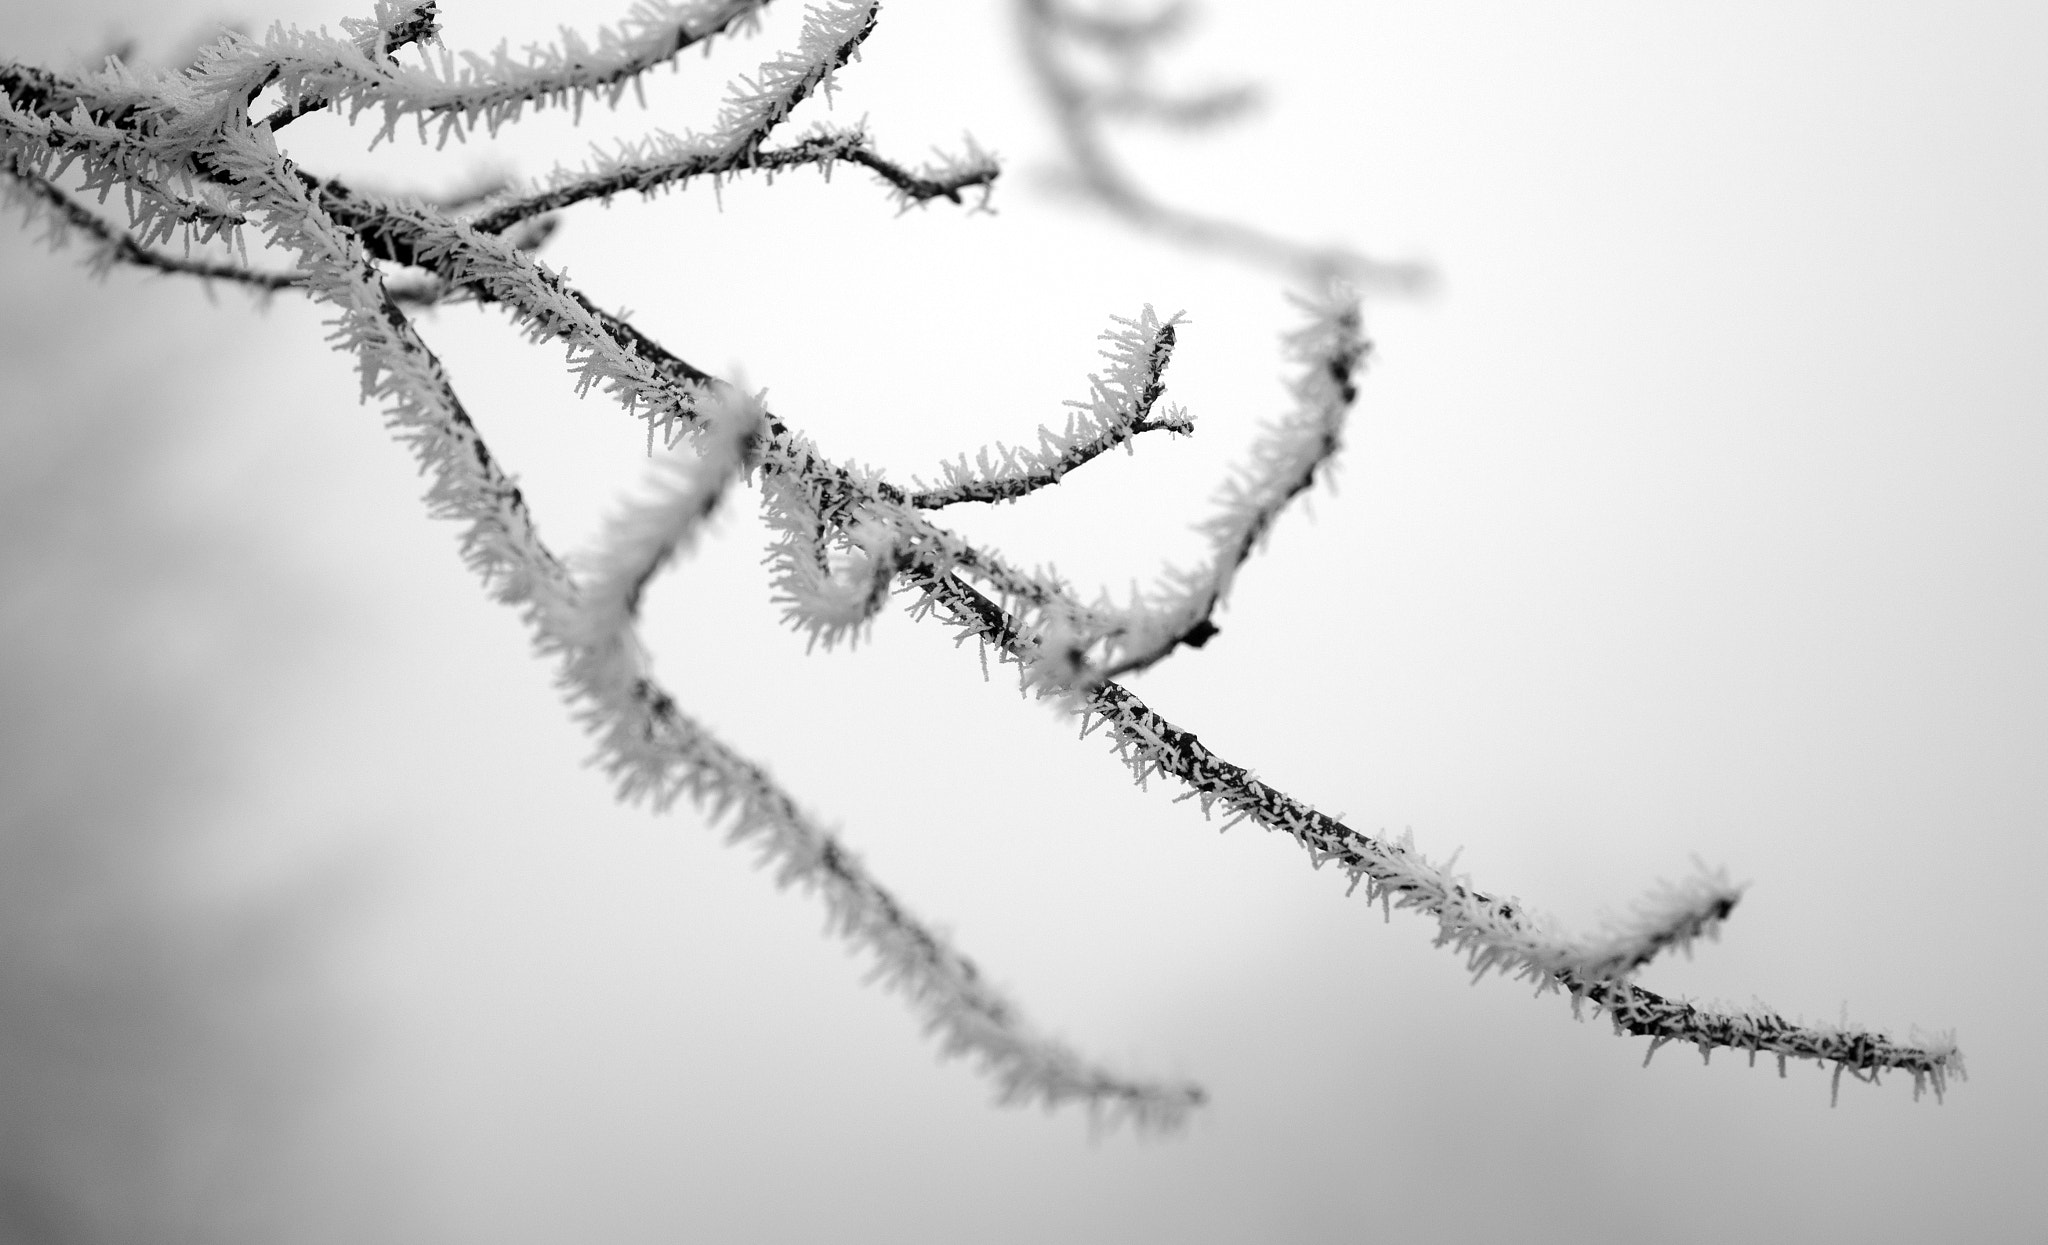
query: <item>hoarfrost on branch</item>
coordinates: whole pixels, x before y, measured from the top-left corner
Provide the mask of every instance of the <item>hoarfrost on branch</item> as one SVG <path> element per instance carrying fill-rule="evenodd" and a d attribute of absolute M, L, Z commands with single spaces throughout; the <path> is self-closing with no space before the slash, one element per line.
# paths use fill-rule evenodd
<path fill-rule="evenodd" d="M 1654 993 L 1635 978 L 1657 955 L 1715 934 L 1741 896 L 1723 872 L 1706 871 L 1657 891 L 1611 928 L 1581 938 L 1399 841 L 1371 837 L 1272 788 L 1145 704 L 1119 680 L 1210 639 L 1237 574 L 1293 500 L 1316 486 L 1339 451 L 1369 355 L 1357 287 L 1415 285 L 1420 270 L 1285 240 L 1155 203 L 1116 166 L 1104 135 L 1108 121 L 1201 122 L 1241 106 L 1240 90 L 1172 96 L 1150 86 L 1146 55 L 1180 23 L 1177 7 L 1142 19 L 1017 0 L 1026 57 L 1059 126 L 1074 181 L 1094 200 L 1142 227 L 1282 270 L 1302 284 L 1300 328 L 1288 339 L 1294 408 L 1271 422 L 1200 524 L 1210 555 L 1122 603 L 1018 566 L 933 521 L 947 506 L 1019 502 L 1149 432 L 1191 433 L 1192 418 L 1161 398 L 1183 320 L 1144 307 L 1103 332 L 1105 366 L 1057 429 L 940 464 L 935 481 L 903 484 L 835 460 L 758 398 L 696 366 L 596 302 L 537 258 L 562 210 L 586 201 L 801 167 L 861 166 L 904 206 L 986 200 L 999 166 L 973 142 L 918 169 L 890 160 L 863 127 L 790 131 L 791 114 L 856 58 L 880 20 L 875 0 L 832 0 L 809 11 L 795 44 L 729 86 L 725 103 L 703 132 L 654 135 L 529 186 L 494 184 L 440 201 L 380 195 L 302 170 L 279 149 L 278 131 L 315 110 L 378 116 L 377 140 L 407 123 L 440 144 L 517 122 L 528 108 L 614 106 L 687 48 L 755 33 L 765 0 L 640 1 L 621 24 L 525 53 L 457 54 L 441 46 L 435 4 L 385 0 L 338 36 L 277 28 L 259 40 L 230 33 L 185 68 L 61 71 L 0 61 L 0 186 L 59 242 L 82 237 L 95 270 L 126 264 L 272 291 L 295 289 L 331 309 L 332 343 L 355 358 L 363 392 L 430 477 L 429 511 L 459 524 L 463 557 L 494 597 L 519 611 L 624 799 L 663 808 L 685 798 L 759 852 L 778 880 L 819 894 L 836 932 L 873 957 L 879 978 L 915 1007 L 944 1053 L 971 1056 L 1009 1103 L 1084 1104 L 1097 1120 L 1171 1130 L 1205 1099 L 1200 1087 L 1111 1071 L 1037 1031 L 966 956 L 913 914 L 761 769 L 722 743 L 651 675 L 637 616 L 646 584 L 689 552 L 706 519 L 739 486 L 759 490 L 773 531 L 771 589 L 790 624 L 824 647 L 859 637 L 892 596 L 1015 668 L 1021 688 L 1080 717 L 1083 736 L 1100 731 L 1141 786 L 1158 777 L 1210 816 L 1281 832 L 1384 906 L 1425 913 L 1476 976 L 1498 970 L 1606 1013 L 1616 1030 L 1667 1042 L 1818 1061 L 1864 1080 L 1898 1069 L 1939 1096 L 1963 1064 L 1952 1038 L 1902 1042 L 1869 1030 L 1799 1024 L 1766 1010 L 1711 1010 Z M 565 560 L 551 550 L 406 308 L 454 299 L 498 306 L 533 341 L 563 343 L 578 392 L 603 391 L 645 423 L 654 466 L 642 495 L 622 506 L 595 551 Z M 292 268 L 253 267 L 245 237 L 253 228 Z M 1090 79 L 1075 52 L 1096 52 L 1112 72 Z M 96 211 L 118 194 L 126 222 Z"/>

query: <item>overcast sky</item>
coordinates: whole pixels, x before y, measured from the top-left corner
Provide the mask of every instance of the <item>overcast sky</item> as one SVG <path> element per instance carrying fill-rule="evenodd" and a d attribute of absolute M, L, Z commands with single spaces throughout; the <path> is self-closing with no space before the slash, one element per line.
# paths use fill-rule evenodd
<path fill-rule="evenodd" d="M 1052 1031 L 1133 1071 L 1197 1077 L 1215 1101 L 1180 1139 L 1090 1138 L 1083 1118 L 1001 1111 L 969 1069 L 938 1064 L 909 1013 L 699 816 L 617 810 L 514 616 L 484 600 L 311 310 L 122 273 L 100 285 L 11 226 L 0 231 L 0 406 L 8 439 L 9 832 L 18 842 L 95 844 L 60 870 L 46 849 L 10 848 L 124 931 L 126 977 L 81 952 L 65 903 L 12 900 L 21 961 L 159 1002 L 75 1014 L 0 976 L 0 1008 L 55 1035 L 0 1052 L 33 1071 L 77 1024 L 126 1035 L 60 1059 L 66 1080 L 9 1139 L 16 1167 L 67 1187 L 76 1232 L 157 1240 L 166 1214 L 197 1239 L 468 1241 L 2040 1240 L 2048 1225 L 2040 1168 L 2042 990 L 2048 569 L 2048 10 L 2029 4 L 1218 3 L 1163 71 L 1264 86 L 1264 110 L 1224 133 L 1126 147 L 1161 197 L 1439 270 L 1434 296 L 1368 303 L 1376 349 L 1335 491 L 1282 522 L 1206 646 L 1134 681 L 1149 704 L 1264 778 L 1368 831 L 1404 832 L 1489 887 L 1584 926 L 1699 858 L 1751 886 L 1720 942 L 1644 975 L 1651 988 L 1891 1029 L 1956 1030 L 1974 1076 L 1940 1104 L 1826 1075 L 1659 1053 L 1499 978 L 1473 985 L 1422 918 L 1372 911 L 1280 838 L 1215 828 L 956 649 L 943 629 L 893 613 L 859 651 L 807 655 L 769 602 L 752 508 L 735 506 L 697 559 L 654 587 L 647 633 L 662 674 L 702 719 L 756 757 Z M 1111 314 L 1188 312 L 1168 386 L 1200 432 L 1102 460 L 1047 495 L 958 524 L 1020 560 L 1118 589 L 1199 548 L 1186 528 L 1282 393 L 1285 286 L 1270 274 L 1172 248 L 1061 199 L 1041 174 L 1054 154 L 1000 3 L 891 4 L 832 107 L 907 159 L 970 133 L 1005 162 L 992 216 L 941 205 L 903 215 L 855 168 L 572 210 L 544 258 L 700 365 L 743 374 L 829 453 L 908 475 L 1063 417 Z M 493 315 L 448 309 L 424 328 L 557 549 L 579 549 L 643 468 L 640 428 Z M 614 136 L 704 125 L 720 84 L 793 37 L 795 8 L 750 41 L 653 79 L 648 112 L 558 117 L 442 153 L 311 118 L 284 145 L 309 167 L 383 186 L 447 186 L 490 166 L 536 175 Z M 169 57 L 217 8 L 13 2 L 0 53 L 55 60 L 134 33 L 145 57 Z M 458 49 L 548 37 L 564 8 L 447 2 L 444 37 Z M 289 945 L 272 960 L 181 948 L 197 928 Z M 329 24 L 351 12 L 298 3 L 241 18 Z"/>

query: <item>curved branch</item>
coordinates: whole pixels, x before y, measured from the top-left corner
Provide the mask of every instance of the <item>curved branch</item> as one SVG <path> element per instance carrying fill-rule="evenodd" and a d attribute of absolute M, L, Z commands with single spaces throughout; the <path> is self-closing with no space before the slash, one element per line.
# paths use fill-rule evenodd
<path fill-rule="evenodd" d="M 1076 190 L 1138 227 L 1182 245 L 1225 253 L 1317 283 L 1337 276 L 1358 285 L 1411 293 L 1427 288 L 1435 278 L 1426 265 L 1379 261 L 1342 246 L 1304 244 L 1240 223 L 1176 207 L 1155 199 L 1122 170 L 1110 149 L 1101 124 L 1107 117 L 1165 118 L 1178 125 L 1202 124 L 1241 110 L 1251 100 L 1249 91 L 1226 90 L 1182 98 L 1163 96 L 1131 79 L 1103 87 L 1089 84 L 1068 65 L 1059 48 L 1061 38 L 1097 44 L 1129 63 L 1181 28 L 1189 12 L 1186 4 L 1166 3 L 1151 18 L 1130 18 L 1073 9 L 1055 0 L 1016 0 L 1020 37 L 1028 66 L 1055 123 Z"/>
<path fill-rule="evenodd" d="M 242 264 L 172 255 L 146 246 L 129 233 L 105 220 L 76 198 L 10 156 L 4 170 L 11 180 L 0 184 L 17 186 L 24 197 L 40 201 L 60 230 L 75 228 L 89 235 L 98 243 L 88 267 L 102 273 L 116 264 L 126 264 L 175 275 L 195 276 L 203 280 L 223 280 L 269 292 L 303 285 L 297 273 L 256 270 Z"/>
<path fill-rule="evenodd" d="M 1712 1012 L 1634 985 L 1627 975 L 1658 952 L 1711 932 L 1735 905 L 1740 892 L 1719 879 L 1703 878 L 1690 889 L 1693 902 L 1670 908 L 1665 927 L 1642 930 L 1640 945 L 1619 955 L 1611 939 L 1588 942 L 1561 937 L 1517 900 L 1496 897 L 1422 858 L 1409 842 L 1391 843 L 1368 836 L 1258 780 L 1248 770 L 1216 755 L 1193 734 L 1157 714 L 1121 685 L 1106 683 L 1080 693 L 1079 710 L 1107 727 L 1117 752 L 1142 783 L 1151 774 L 1175 779 L 1208 811 L 1220 804 L 1234 822 L 1247 819 L 1299 842 L 1317 868 L 1333 861 L 1382 906 L 1415 909 L 1438 920 L 1438 943 L 1462 951 L 1476 977 L 1495 970 L 1564 991 L 1609 1012 L 1618 1031 L 1653 1038 L 1651 1053 L 1664 1042 L 1689 1042 L 1706 1054 L 1723 1047 L 1757 1053 L 1835 1064 L 1836 1086 L 1843 1071 L 1873 1081 L 1886 1069 L 1911 1074 L 1916 1094 L 1928 1087 L 1940 1098 L 1951 1075 L 1965 1076 L 1962 1056 L 1952 1037 L 1909 1044 L 1863 1029 L 1804 1026 L 1769 1011 Z M 993 602 L 956 578 L 921 566 L 911 571 L 911 583 L 957 627 L 1022 665 L 1036 660 L 1031 639 Z"/>
<path fill-rule="evenodd" d="M 994 457 L 985 448 L 971 467 L 965 456 L 941 466 L 946 481 L 938 487 L 916 489 L 905 498 L 910 506 L 927 511 L 965 502 L 991 503 L 1014 500 L 1060 481 L 1066 474 L 1148 431 L 1163 430 L 1185 435 L 1192 431 L 1192 422 L 1179 408 L 1170 408 L 1155 420 L 1151 413 L 1165 390 L 1163 375 L 1177 340 L 1176 326 L 1183 321 L 1179 313 L 1162 323 L 1148 304 L 1137 320 L 1113 317 L 1123 328 L 1100 335 L 1116 348 L 1101 352 L 1112 364 L 1109 376 L 1090 375 L 1091 401 L 1067 401 L 1075 411 L 1060 434 L 1041 426 L 1038 446 L 1032 450 L 996 445 Z"/>
<path fill-rule="evenodd" d="M 490 132 L 547 103 L 579 110 L 588 97 L 599 96 L 616 108 L 629 88 L 638 91 L 644 74 L 716 36 L 749 29 L 769 0 L 706 0 L 686 5 L 664 0 L 643 0 L 622 24 L 599 29 L 594 45 L 566 30 L 559 44 L 528 47 L 525 61 L 515 61 L 502 44 L 490 57 L 464 52 L 459 69 L 455 55 L 444 50 L 437 66 L 408 68 L 388 58 L 393 41 L 366 47 L 360 37 L 345 44 L 325 36 L 296 31 L 274 33 L 261 50 L 271 69 L 264 83 L 277 82 L 290 102 L 266 120 L 281 124 L 316 108 L 347 105 L 351 115 L 373 104 L 383 109 L 386 136 L 403 116 L 416 116 L 423 138 L 430 122 L 440 122 L 440 138 L 459 137 L 480 121 Z"/>
<path fill-rule="evenodd" d="M 981 153 L 932 169 L 914 171 L 875 154 L 865 132 L 853 130 L 815 133 L 787 147 L 764 149 L 745 147 L 709 150 L 678 140 L 646 146 L 585 175 L 568 178 L 547 189 L 498 204 L 468 223 L 484 233 L 499 233 L 522 220 L 593 199 L 604 200 L 628 191 L 648 196 L 695 179 L 747 172 L 773 173 L 800 166 L 818 166 L 829 176 L 833 164 L 842 161 L 859 164 L 877 173 L 909 205 L 942 197 L 958 203 L 964 190 L 992 185 L 1000 171 Z"/>
<path fill-rule="evenodd" d="M 434 481 L 435 512 L 464 523 L 465 557 L 501 601 L 521 609 L 542 652 L 559 658 L 570 697 L 586 727 L 600 736 L 600 755 L 628 801 L 648 800 L 659 810 L 686 795 L 715 822 L 731 815 L 730 839 L 754 841 L 784 886 L 794 882 L 823 896 L 834 932 L 875 957 L 882 982 L 906 996 L 940 1037 L 942 1054 L 970 1054 L 998 1084 L 1005 1104 L 1085 1102 L 1099 1119 L 1158 1129 L 1176 1128 L 1205 1097 L 1199 1086 L 1135 1081 L 1107 1072 L 1033 1030 L 976 967 L 872 878 L 838 839 L 816 826 L 770 778 L 685 715 L 643 668 L 631 623 L 642 585 L 715 504 L 725 473 L 708 485 L 702 472 L 684 476 L 685 495 L 671 502 L 662 521 L 614 527 L 611 572 L 599 575 L 599 595 L 592 600 L 540 540 L 515 486 L 499 472 L 436 359 L 389 296 L 368 257 L 320 254 L 325 221 L 309 198 L 306 236 L 318 296 L 344 308 L 338 337 L 359 356 L 367 396 L 377 396 Z M 732 457 L 745 453 L 743 430 Z"/>

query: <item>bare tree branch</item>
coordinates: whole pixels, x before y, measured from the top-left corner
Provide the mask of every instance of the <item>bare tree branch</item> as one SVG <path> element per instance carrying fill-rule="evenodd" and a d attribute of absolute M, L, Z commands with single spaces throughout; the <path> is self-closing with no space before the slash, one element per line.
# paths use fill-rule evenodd
<path fill-rule="evenodd" d="M 379 195 L 304 171 L 278 151 L 275 130 L 314 108 L 383 110 L 385 136 L 406 116 L 449 137 L 515 120 L 527 106 L 618 99 L 683 48 L 749 28 L 763 0 L 644 5 L 592 45 L 571 35 L 516 62 L 506 54 L 404 67 L 390 53 L 435 38 L 434 5 L 383 2 L 344 39 L 280 30 L 262 41 L 230 37 L 175 74 L 109 68 L 79 75 L 0 63 L 0 172 L 53 226 L 90 235 L 97 262 L 304 292 L 335 311 L 333 342 L 355 359 L 363 389 L 430 477 L 429 512 L 460 523 L 463 557 L 496 599 L 520 610 L 625 798 L 664 808 L 685 797 L 756 845 L 781 878 L 820 893 L 837 932 L 868 952 L 951 1052 L 973 1054 L 1006 1102 L 1083 1103 L 1100 1117 L 1171 1129 L 1205 1098 L 1199 1087 L 1112 1074 L 1042 1034 L 762 771 L 695 722 L 649 673 L 637 612 L 647 583 L 687 552 L 719 501 L 743 480 L 762 491 L 772 532 L 773 591 L 789 623 L 825 645 L 858 639 L 892 595 L 1015 667 L 1021 688 L 1073 711 L 1085 735 L 1100 728 L 1140 785 L 1162 777 L 1203 809 L 1284 833 L 1384 905 L 1426 913 L 1476 976 L 1498 969 L 1607 1012 L 1618 1031 L 1668 1041 L 1820 1061 L 1862 1079 L 1901 1069 L 1939 1096 L 1963 1064 L 1952 1038 L 1901 1043 L 1876 1032 L 1797 1025 L 1768 1010 L 1709 1012 L 1638 987 L 1633 976 L 1660 955 L 1715 933 L 1741 897 L 1724 874 L 1709 871 L 1648 896 L 1630 920 L 1583 938 L 1427 859 L 1411 843 L 1372 838 L 1272 787 L 1150 708 L 1118 680 L 1216 636 L 1215 614 L 1284 511 L 1327 476 L 1371 353 L 1356 292 L 1336 274 L 1401 286 L 1419 272 L 1158 205 L 1119 172 L 1101 136 L 1106 117 L 1208 120 L 1241 104 L 1242 96 L 1159 94 L 1133 68 L 1185 18 L 1179 7 L 1128 19 L 1020 0 L 1026 46 L 1073 163 L 1091 194 L 1138 225 L 1310 276 L 1302 328 L 1289 339 L 1295 409 L 1269 426 L 1202 526 L 1211 558 L 1125 605 L 1089 600 L 1051 572 L 1029 572 L 929 518 L 940 507 L 1034 496 L 1142 433 L 1192 429 L 1178 408 L 1158 409 L 1182 319 L 1145 310 L 1104 334 L 1106 367 L 1060 431 L 1041 430 L 1036 446 L 960 455 L 936 485 L 908 487 L 831 458 L 784 418 L 609 311 L 536 257 L 559 212 L 586 201 L 737 174 L 853 162 L 878 175 L 907 206 L 991 186 L 998 168 L 969 141 L 966 155 L 915 171 L 876 155 L 864 130 L 817 131 L 769 146 L 808 97 L 825 91 L 878 27 L 874 0 L 838 0 L 811 11 L 794 45 L 736 84 L 705 133 L 633 149 L 525 195 L 433 203 Z M 594 553 L 573 563 L 552 552 L 404 307 L 454 298 L 502 307 L 531 341 L 563 345 L 577 392 L 604 391 L 645 424 L 650 455 L 660 454 L 653 497 L 625 506 Z M 169 240 L 240 242 L 251 225 L 297 264 L 284 274 L 165 253 Z M 1128 70 L 1108 84 L 1089 83 L 1062 57 L 1061 40 L 1090 48 Z M 130 218 L 120 229 L 81 201 L 118 192 Z M 260 123 L 247 115 L 253 99 L 275 86 L 285 103 Z"/>

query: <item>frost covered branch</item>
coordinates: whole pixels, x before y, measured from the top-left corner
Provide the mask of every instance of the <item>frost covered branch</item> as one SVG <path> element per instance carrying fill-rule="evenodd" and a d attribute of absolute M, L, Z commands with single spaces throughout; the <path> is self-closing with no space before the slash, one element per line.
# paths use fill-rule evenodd
<path fill-rule="evenodd" d="M 961 503 L 1021 502 L 1148 432 L 1191 433 L 1191 417 L 1161 400 L 1184 319 L 1146 308 L 1103 333 L 1105 366 L 1056 430 L 941 464 L 938 481 L 907 486 L 836 460 L 767 406 L 602 307 L 536 254 L 565 211 L 581 203 L 747 173 L 854 163 L 874 172 L 905 205 L 988 192 L 999 169 L 977 146 L 917 171 L 880 157 L 862 128 L 780 136 L 807 97 L 826 92 L 878 26 L 873 0 L 838 0 L 810 10 L 794 46 L 735 84 L 705 132 L 653 138 L 521 191 L 498 180 L 439 200 L 376 194 L 302 169 L 278 146 L 278 130 L 311 111 L 382 112 L 381 139 L 406 117 L 444 142 L 515 121 L 527 107 L 615 104 L 684 48 L 751 31 L 763 0 L 641 3 L 621 25 L 512 58 L 440 50 L 436 6 L 386 1 L 339 37 L 278 29 L 259 40 L 231 34 L 177 73 L 108 65 L 78 74 L 0 63 L 0 176 L 61 241 L 84 233 L 96 270 L 122 264 L 304 293 L 331 309 L 332 343 L 355 358 L 363 392 L 429 475 L 428 510 L 460 524 L 462 555 L 496 599 L 519 610 L 623 799 L 664 809 L 685 798 L 826 905 L 833 930 L 873 957 L 878 975 L 909 1000 L 945 1052 L 971 1055 L 1006 1102 L 1083 1103 L 1099 1118 L 1168 1129 L 1204 1100 L 1199 1088 L 1112 1074 L 1038 1032 L 960 953 L 919 920 L 763 770 L 723 744 L 653 677 L 638 612 L 648 582 L 684 556 L 734 488 L 758 489 L 771 527 L 770 590 L 788 622 L 819 646 L 857 640 L 894 596 L 1015 668 L 1021 689 L 1078 714 L 1083 736 L 1100 731 L 1141 786 L 1160 777 L 1208 814 L 1281 832 L 1385 906 L 1425 913 L 1477 977 L 1498 970 L 1605 1012 L 1618 1030 L 1652 1039 L 1826 1062 L 1864 1080 L 1898 1069 L 1939 1095 L 1963 1066 L 1952 1039 L 1905 1043 L 1863 1030 L 1802 1026 L 1768 1011 L 1706 1011 L 1637 986 L 1634 976 L 1663 953 L 1715 935 L 1740 898 L 1724 874 L 1706 871 L 1655 893 L 1601 934 L 1579 938 L 1399 842 L 1368 836 L 1268 785 L 1153 710 L 1118 680 L 1211 639 L 1238 574 L 1291 504 L 1329 474 L 1370 352 L 1357 295 L 1332 272 L 1389 280 L 1398 270 L 1174 213 L 1138 195 L 1107 160 L 1098 123 L 1115 115 L 1199 121 L 1236 107 L 1234 95 L 1177 98 L 1153 92 L 1133 67 L 1176 25 L 1178 9 L 1131 20 L 1022 0 L 1027 46 L 1083 175 L 1097 194 L 1142 223 L 1236 247 L 1316 277 L 1300 300 L 1304 325 L 1288 339 L 1294 408 L 1266 428 L 1201 525 L 1209 558 L 1123 603 L 1024 568 L 934 522 L 932 512 Z M 593 552 L 564 562 L 544 543 L 520 491 L 492 454 L 405 306 L 445 298 L 499 307 L 531 341 L 562 346 L 576 392 L 602 391 L 644 423 L 654 470 L 642 496 L 623 505 Z M 1084 44 L 1129 72 L 1091 86 L 1055 44 Z M 294 261 L 289 272 L 260 272 L 246 263 L 249 231 Z M 129 223 L 118 227 L 87 206 L 119 195 Z M 191 255 L 192 246 L 227 248 L 240 262 Z"/>
<path fill-rule="evenodd" d="M 1192 421 L 1176 406 L 1155 417 L 1152 412 L 1164 390 L 1163 374 L 1175 345 L 1178 316 L 1162 324 L 1149 306 L 1138 320 L 1115 319 L 1120 327 L 1101 336 L 1118 349 L 1102 352 L 1112 365 L 1108 376 L 1092 377 L 1090 401 L 1068 401 L 1074 410 L 1060 434 L 1041 427 L 1037 447 L 1024 449 L 1000 445 L 982 450 L 971 466 L 965 456 L 942 465 L 942 484 L 912 492 L 909 503 L 918 509 L 937 509 L 958 503 L 1011 501 L 1059 482 L 1065 474 L 1147 431 L 1164 430 L 1185 435 L 1192 431 Z"/>
<path fill-rule="evenodd" d="M 91 238 L 95 244 L 86 266 L 99 275 L 116 266 L 125 264 L 171 274 L 230 281 L 269 292 L 299 284 L 293 273 L 259 271 L 237 263 L 170 254 L 145 245 L 130 233 L 111 224 L 70 193 L 31 170 L 25 162 L 10 155 L 5 170 L 10 176 L 0 183 L 0 193 L 19 200 L 32 219 L 40 213 L 46 218 L 51 245 L 61 247 L 67 242 L 69 230 L 79 230 Z"/>
<path fill-rule="evenodd" d="M 1705 1055 L 1721 1047 L 1777 1056 L 1781 1071 L 1790 1057 L 1835 1064 L 1837 1087 L 1843 1071 L 1873 1082 L 1888 1068 L 1909 1073 L 1917 1095 L 1929 1088 L 1939 1097 L 1964 1066 L 1953 1036 L 1903 1043 L 1879 1033 L 1845 1027 L 1809 1027 L 1764 1010 L 1713 1012 L 1636 986 L 1631 975 L 1665 950 L 1688 947 L 1697 936 L 1715 936 L 1741 895 L 1724 875 L 1707 873 L 1663 890 L 1638 907 L 1637 919 L 1590 939 L 1573 939 L 1515 899 L 1502 899 L 1475 888 L 1468 879 L 1424 859 L 1408 839 L 1393 844 L 1361 833 L 1255 778 L 1249 770 L 1216 756 L 1197 736 L 1159 716 L 1128 690 L 1110 682 L 1091 689 L 1082 703 L 1083 736 L 1105 726 L 1116 752 L 1142 785 L 1154 775 L 1175 780 L 1208 816 L 1221 807 L 1226 828 L 1247 820 L 1296 840 L 1317 868 L 1333 863 L 1386 909 L 1414 909 L 1438 920 L 1437 944 L 1463 952 L 1476 979 L 1492 970 L 1535 982 L 1540 990 L 1558 988 L 1607 1012 L 1617 1031 L 1652 1038 L 1650 1053 L 1666 1042 L 1691 1042 Z M 987 644 L 1023 667 L 1040 661 L 1034 644 L 994 602 L 954 576 L 922 574 L 913 577 L 926 607 L 942 614 L 965 636 Z"/>
<path fill-rule="evenodd" d="M 793 167 L 816 166 L 829 176 L 834 164 L 842 161 L 867 167 L 893 189 L 908 206 L 941 197 L 959 204 L 963 190 L 990 187 L 1000 172 L 992 159 L 975 149 L 964 157 L 919 169 L 911 169 L 877 155 L 865 133 L 858 130 L 822 130 L 781 148 L 706 151 L 700 145 L 669 137 L 649 141 L 578 175 L 559 175 L 554 186 L 495 206 L 470 223 L 484 232 L 501 232 L 520 221 L 591 199 L 603 201 L 629 191 L 648 196 L 698 178 L 718 179 L 739 172 L 773 173 Z"/>

